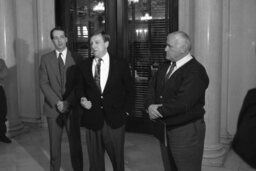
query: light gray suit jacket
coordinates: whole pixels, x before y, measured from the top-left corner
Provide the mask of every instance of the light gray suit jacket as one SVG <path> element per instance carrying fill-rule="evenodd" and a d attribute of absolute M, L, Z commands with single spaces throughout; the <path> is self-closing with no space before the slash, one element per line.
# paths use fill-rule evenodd
<path fill-rule="evenodd" d="M 56 56 L 56 52 L 55 51 L 51 51 L 41 57 L 41 62 L 39 71 L 39 75 L 40 87 L 42 91 L 44 96 L 44 100 L 43 113 L 48 117 L 57 117 L 59 113 L 56 107 L 57 102 L 60 100 L 66 100 L 71 104 L 73 104 L 74 100 L 74 95 L 73 91 L 75 72 L 75 62 L 73 57 L 72 56 L 70 51 L 67 52 L 66 60 L 65 65 L 65 80 L 64 78 L 65 91 L 64 96 L 61 92 L 61 78 L 58 66 L 58 60 Z"/>

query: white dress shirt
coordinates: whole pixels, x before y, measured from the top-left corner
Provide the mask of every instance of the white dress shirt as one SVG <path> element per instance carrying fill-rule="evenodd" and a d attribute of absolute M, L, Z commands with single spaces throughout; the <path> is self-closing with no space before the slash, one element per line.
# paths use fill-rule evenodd
<path fill-rule="evenodd" d="M 110 59 L 108 58 L 110 58 L 108 53 L 107 53 L 100 59 L 102 59 L 101 63 L 100 74 L 100 83 L 102 92 L 103 92 L 108 78 L 109 72 Z M 94 78 L 95 72 L 95 67 L 97 63 L 97 60 L 99 59 L 95 58 L 93 59 L 92 68 L 92 73 Z"/>
<path fill-rule="evenodd" d="M 188 62 L 193 58 L 190 53 L 188 54 L 184 57 L 181 59 L 177 61 L 176 60 L 176 65 L 173 70 L 171 74 L 171 75 L 178 69 L 184 65 Z M 170 66 L 167 71 L 168 72 L 170 68 Z"/>
<path fill-rule="evenodd" d="M 65 66 L 67 52 L 67 48 L 66 48 L 61 52 L 58 51 L 56 50 L 57 59 L 59 55 L 59 53 L 63 54 L 61 56 L 61 57 L 64 63 Z"/>

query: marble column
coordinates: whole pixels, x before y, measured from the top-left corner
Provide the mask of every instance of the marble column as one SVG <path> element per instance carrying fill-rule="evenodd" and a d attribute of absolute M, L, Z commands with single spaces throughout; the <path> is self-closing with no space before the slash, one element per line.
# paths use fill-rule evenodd
<path fill-rule="evenodd" d="M 15 0 L 16 20 L 16 25 L 17 33 L 15 41 L 16 54 L 18 62 L 17 66 L 18 76 L 19 111 L 22 121 L 34 124 L 42 123 L 41 109 L 42 97 L 40 92 L 39 83 L 39 69 L 40 57 L 43 53 L 48 52 L 51 48 L 49 32 L 54 26 L 55 17 L 54 4 L 54 0 Z"/>
<path fill-rule="evenodd" d="M 18 62 L 17 64 L 19 99 L 18 104 L 19 102 L 19 111 L 21 119 L 25 122 L 36 123 L 40 123 L 41 119 L 40 108 L 38 78 L 38 65 L 39 63 L 38 52 L 37 29 L 37 1 L 33 0 L 15 0 L 16 23 L 17 35 L 15 41 L 16 58 Z"/>
<path fill-rule="evenodd" d="M 195 9 L 194 49 L 194 53 L 197 59 L 205 66 L 209 76 L 210 80 L 210 84 L 207 90 L 206 97 L 206 113 L 205 117 L 206 123 L 206 135 L 203 162 L 204 165 L 221 166 L 223 163 L 226 151 L 227 151 L 224 147 L 220 142 L 220 135 L 221 99 L 221 82 L 222 74 L 221 76 L 222 60 L 222 1 L 216 0 L 195 0 L 194 11 Z"/>
<path fill-rule="evenodd" d="M 5 84 L 5 88 L 7 99 L 8 112 L 7 117 L 7 126 L 8 136 L 13 137 L 18 135 L 22 133 L 26 130 L 23 124 L 20 119 L 19 112 L 19 106 L 18 102 L 19 96 L 18 97 L 17 64 L 17 60 L 15 52 L 15 44 L 16 30 L 15 15 L 14 0 L 0 0 L 0 51 L 0 55 L 5 61 L 9 70 L 7 78 Z"/>
<path fill-rule="evenodd" d="M 37 37 L 38 41 L 38 57 L 37 55 L 38 61 L 40 61 L 40 57 L 44 54 L 54 49 L 52 42 L 50 38 L 50 31 L 55 25 L 55 0 L 37 0 L 37 17 L 38 25 L 37 23 L 38 31 Z M 43 95 L 39 89 L 38 94 L 39 92 L 38 96 L 40 100 L 40 108 L 42 114 L 42 108 L 44 99 Z M 42 117 L 42 122 L 43 126 L 47 126 L 45 117 Z M 39 67 L 39 62 L 38 65 Z"/>
<path fill-rule="evenodd" d="M 49 51 L 54 49 L 52 42 L 50 38 L 50 31 L 55 25 L 55 0 L 37 0 L 37 17 L 38 25 L 37 23 L 38 31 L 38 47 L 39 57 L 45 53 L 49 52 Z"/>

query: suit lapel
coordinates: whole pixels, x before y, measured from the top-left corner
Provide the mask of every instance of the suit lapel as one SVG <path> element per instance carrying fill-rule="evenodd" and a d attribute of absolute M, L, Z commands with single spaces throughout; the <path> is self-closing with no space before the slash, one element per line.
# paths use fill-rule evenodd
<path fill-rule="evenodd" d="M 70 51 L 67 51 L 66 62 L 65 61 L 65 66 L 66 70 L 69 66 L 76 64 L 75 63 Z"/>
<path fill-rule="evenodd" d="M 103 94 L 104 93 L 108 90 L 108 89 L 111 84 L 115 70 L 115 68 L 117 65 L 118 64 L 115 65 L 115 60 L 110 57 L 109 62 L 109 72 L 107 80 Z"/>
<path fill-rule="evenodd" d="M 49 59 L 51 60 L 49 61 L 54 74 L 55 74 L 56 77 L 59 84 L 61 84 L 61 79 L 58 65 L 58 61 L 57 56 L 55 51 L 52 51 L 51 55 Z"/>
<path fill-rule="evenodd" d="M 159 69 L 158 80 L 160 81 L 158 82 L 162 84 L 160 84 L 162 88 L 163 90 L 165 86 L 165 85 L 168 81 L 169 80 L 165 80 L 165 76 L 167 71 L 169 67 L 169 65 L 167 62 L 160 71 Z"/>
<path fill-rule="evenodd" d="M 94 80 L 92 72 L 92 68 L 93 58 L 89 58 L 91 59 L 87 59 L 89 60 L 85 62 L 81 67 L 82 67 L 81 69 L 83 77 L 85 77 L 87 81 L 92 82 L 93 82 L 95 85 L 96 87 L 96 82 L 95 84 Z"/>
<path fill-rule="evenodd" d="M 88 83 L 92 85 L 99 93 L 100 95 L 101 93 L 101 92 L 97 86 L 93 76 L 92 69 L 93 59 L 95 58 L 90 58 L 89 60 L 84 67 L 85 67 L 84 71 L 86 72 L 83 73 L 85 78 L 87 78 L 86 81 L 87 79 Z"/>
<path fill-rule="evenodd" d="M 95 81 L 94 80 L 92 72 L 92 68 L 93 58 L 91 58 L 87 64 L 86 66 L 85 66 L 88 71 L 88 72 L 85 72 L 85 74 L 86 74 L 90 73 L 89 74 L 90 81 L 91 80 Z"/>
<path fill-rule="evenodd" d="M 166 80 L 164 79 L 166 74 L 169 67 L 169 65 L 167 62 L 166 64 L 163 68 L 160 73 L 161 79 Z"/>

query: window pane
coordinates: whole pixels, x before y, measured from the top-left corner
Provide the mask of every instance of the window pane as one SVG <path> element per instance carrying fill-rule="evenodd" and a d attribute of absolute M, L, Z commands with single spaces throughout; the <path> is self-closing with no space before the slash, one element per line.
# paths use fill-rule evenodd
<path fill-rule="evenodd" d="M 93 31 L 100 29 L 104 29 L 105 25 L 105 1 L 101 0 L 70 0 L 70 19 L 71 17 L 70 24 L 70 29 L 69 35 L 71 35 L 72 49 L 74 50 L 85 58 L 91 57 L 90 53 L 89 38 Z"/>
<path fill-rule="evenodd" d="M 165 17 L 168 16 L 168 0 L 140 0 L 137 2 L 132 2 L 128 0 L 128 12 L 129 34 L 129 40 L 130 58 L 133 63 L 133 67 L 135 76 L 136 92 L 135 117 L 147 117 L 144 111 L 144 100 L 149 80 L 152 75 L 159 65 L 161 63 L 165 60 L 165 54 L 164 47 L 166 40 L 166 36 L 169 29 L 169 19 Z"/>

